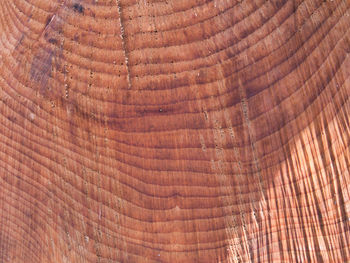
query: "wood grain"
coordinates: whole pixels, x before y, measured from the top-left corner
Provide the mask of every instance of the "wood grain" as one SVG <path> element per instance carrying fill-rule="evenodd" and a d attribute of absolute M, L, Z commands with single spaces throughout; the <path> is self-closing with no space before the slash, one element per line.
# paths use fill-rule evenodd
<path fill-rule="evenodd" d="M 0 262 L 277 262 L 350 262 L 350 150 L 350 78 L 350 2 L 345 0 L 98 0 L 3 0 L 0 7 Z"/>

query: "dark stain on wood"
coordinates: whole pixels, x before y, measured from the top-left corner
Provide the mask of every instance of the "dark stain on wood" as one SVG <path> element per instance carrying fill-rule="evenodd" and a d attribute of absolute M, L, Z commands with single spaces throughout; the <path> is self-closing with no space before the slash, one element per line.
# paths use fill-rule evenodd
<path fill-rule="evenodd" d="M 52 44 L 57 44 L 58 43 L 57 39 L 51 38 L 47 41 Z"/>
<path fill-rule="evenodd" d="M 84 12 L 84 8 L 81 4 L 77 3 L 76 2 L 73 6 L 74 11 L 79 13 L 83 13 Z"/>
<path fill-rule="evenodd" d="M 40 49 L 35 55 L 32 61 L 30 69 L 30 78 L 36 82 L 40 86 L 39 91 L 42 95 L 46 95 L 49 89 L 49 79 L 51 76 L 51 71 L 53 59 L 53 51 L 51 50 Z"/>
<path fill-rule="evenodd" d="M 39 46 L 32 60 L 30 68 L 30 79 L 35 82 L 33 83 L 37 90 L 43 97 L 56 100 L 58 98 L 63 95 L 63 91 L 59 88 L 55 82 L 51 81 L 54 73 L 62 71 L 62 67 L 61 63 L 63 54 L 62 48 L 55 46 L 55 47 L 44 45 L 46 46 Z M 53 44 L 57 44 L 59 42 L 54 38 L 49 38 L 48 42 Z"/>

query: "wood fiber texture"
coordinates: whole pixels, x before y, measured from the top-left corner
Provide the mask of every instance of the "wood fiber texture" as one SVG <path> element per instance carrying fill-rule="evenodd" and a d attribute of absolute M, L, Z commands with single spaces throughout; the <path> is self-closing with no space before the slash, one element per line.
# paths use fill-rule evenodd
<path fill-rule="evenodd" d="M 92 0 L 1 0 L 0 5 L 0 262 L 101 262 L 350 262 L 350 150 L 350 78 L 350 1 L 344 0 Z"/>

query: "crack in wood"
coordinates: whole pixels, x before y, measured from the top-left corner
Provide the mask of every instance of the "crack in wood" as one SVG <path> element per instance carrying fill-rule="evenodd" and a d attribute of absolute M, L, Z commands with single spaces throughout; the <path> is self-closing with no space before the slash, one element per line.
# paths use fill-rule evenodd
<path fill-rule="evenodd" d="M 58 5 L 56 9 L 53 13 L 53 15 L 48 17 L 46 24 L 43 30 L 40 34 L 38 38 L 38 40 L 42 38 L 42 37 L 47 31 L 51 25 L 55 20 L 56 16 L 59 11 L 65 4 L 66 0 L 61 0 L 60 4 Z"/>
<path fill-rule="evenodd" d="M 122 42 L 122 46 L 125 59 L 125 63 L 127 71 L 127 74 L 128 88 L 131 89 L 131 84 L 130 71 L 128 59 L 128 55 L 126 50 L 125 35 L 123 23 L 122 14 L 122 10 L 120 2 L 120 0 L 116 0 L 118 12 L 119 17 L 120 29 L 121 33 L 120 35 Z"/>
<path fill-rule="evenodd" d="M 260 192 L 261 192 L 264 203 L 266 203 L 266 199 L 263 190 L 261 178 L 262 178 L 261 173 L 261 169 L 258 157 L 257 156 L 255 144 L 255 140 L 253 137 L 251 123 L 249 118 L 249 114 L 248 103 L 245 89 L 244 89 L 240 78 L 238 81 L 238 89 L 240 97 L 241 103 L 241 107 L 243 115 L 244 121 L 247 125 L 248 133 L 251 143 L 251 147 L 253 156 L 254 164 L 258 174 Z"/>

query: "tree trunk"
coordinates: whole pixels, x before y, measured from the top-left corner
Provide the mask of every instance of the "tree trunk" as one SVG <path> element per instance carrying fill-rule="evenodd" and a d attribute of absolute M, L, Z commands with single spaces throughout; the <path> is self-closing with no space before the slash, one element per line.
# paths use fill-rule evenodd
<path fill-rule="evenodd" d="M 0 7 L 0 262 L 255 262 L 350 262 L 350 150 L 350 98 L 350 2 L 346 0 L 58 0 L 2 0 Z"/>

